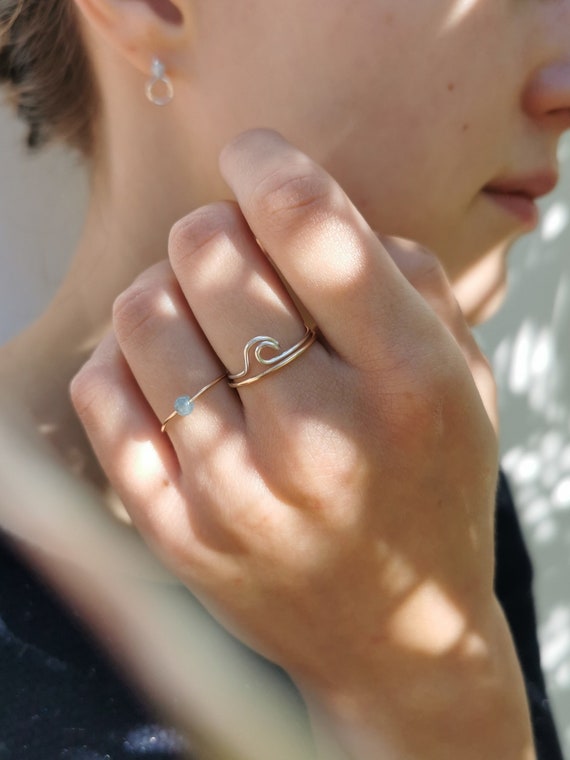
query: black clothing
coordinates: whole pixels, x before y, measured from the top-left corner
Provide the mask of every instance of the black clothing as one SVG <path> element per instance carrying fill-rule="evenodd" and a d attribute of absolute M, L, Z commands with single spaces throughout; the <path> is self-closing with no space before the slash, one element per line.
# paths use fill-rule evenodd
<path fill-rule="evenodd" d="M 181 757 L 184 746 L 182 739 L 173 729 L 163 727 L 118 675 L 79 619 L 63 606 L 55 594 L 23 564 L 3 540 L 0 544 L 0 760 L 170 760 Z"/>
<path fill-rule="evenodd" d="M 507 617 L 525 680 L 530 708 L 538 760 L 563 760 L 562 754 L 547 696 L 540 661 L 536 627 L 536 616 L 532 591 L 533 570 L 524 541 L 507 480 L 501 472 L 497 498 L 496 527 L 496 563 L 495 590 Z"/>
<path fill-rule="evenodd" d="M 184 754 L 184 743 L 174 730 L 162 727 L 117 674 L 83 626 L 32 571 L 28 569 L 5 543 L 0 544 L 0 760 L 171 760 Z M 526 681 L 539 760 L 563 760 L 547 699 L 539 659 L 534 606 L 531 593 L 532 571 L 506 480 L 501 475 L 497 503 L 497 561 L 496 590 L 510 624 Z"/>

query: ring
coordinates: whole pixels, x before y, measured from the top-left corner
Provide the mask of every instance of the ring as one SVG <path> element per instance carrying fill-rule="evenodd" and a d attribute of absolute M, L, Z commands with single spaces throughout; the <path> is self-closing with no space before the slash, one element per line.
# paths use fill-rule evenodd
<path fill-rule="evenodd" d="M 202 388 L 195 394 L 191 397 L 186 395 L 183 395 L 177 398 L 174 403 L 174 410 L 161 424 L 161 432 L 165 431 L 166 426 L 170 420 L 177 416 L 188 416 L 194 409 L 195 401 L 207 391 L 213 387 L 219 382 L 227 377 L 226 372 Z"/>
<path fill-rule="evenodd" d="M 229 387 L 236 388 L 253 383 L 287 365 L 304 353 L 316 340 L 316 331 L 306 325 L 306 331 L 302 339 L 288 349 L 282 352 L 279 342 L 274 338 L 267 336 L 258 336 L 251 339 L 244 347 L 244 369 L 237 373 L 227 375 Z M 246 378 L 250 370 L 250 357 L 251 351 L 259 364 L 268 368 L 255 375 Z M 267 349 L 278 352 L 276 355 L 269 357 L 263 356 L 262 352 Z"/>

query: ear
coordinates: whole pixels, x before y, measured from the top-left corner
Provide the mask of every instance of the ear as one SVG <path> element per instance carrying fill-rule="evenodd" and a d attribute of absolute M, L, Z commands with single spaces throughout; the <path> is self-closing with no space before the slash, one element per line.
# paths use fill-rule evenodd
<path fill-rule="evenodd" d="M 140 71 L 146 74 L 149 70 L 151 61 L 155 56 L 168 61 L 169 74 L 175 66 L 174 60 L 179 49 L 188 43 L 191 26 L 189 4 L 186 0 L 74 0 L 75 4 L 91 32 L 103 39 Z"/>

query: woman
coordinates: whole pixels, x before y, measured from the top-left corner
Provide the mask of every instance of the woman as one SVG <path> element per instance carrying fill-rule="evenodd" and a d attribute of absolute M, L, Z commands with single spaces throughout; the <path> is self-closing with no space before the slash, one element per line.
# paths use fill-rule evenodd
<path fill-rule="evenodd" d="M 570 123 L 570 3 L 502 0 L 360 0 L 300 2 L 155 0 L 135 3 L 84 0 L 37 8 L 27 1 L 2 3 L 7 29 L 0 67 L 31 126 L 31 145 L 53 135 L 79 147 L 89 161 L 93 189 L 84 231 L 70 272 L 48 313 L 3 351 L 3 383 L 21 426 L 50 439 L 68 469 L 74 469 L 112 504 L 109 482 L 138 527 L 165 562 L 236 635 L 288 671 L 303 695 L 316 728 L 322 724 L 340 757 L 534 757 L 524 685 L 511 636 L 493 593 L 493 512 L 496 478 L 496 442 L 480 397 L 493 417 L 488 375 L 435 261 L 415 245 L 387 237 L 409 238 L 438 254 L 468 320 L 485 315 L 503 290 L 505 248 L 536 223 L 535 199 L 555 187 L 557 140 Z M 538 748 L 544 757 L 556 757 L 534 649 L 523 659 Z M 93 456 L 67 394 L 68 383 L 108 329 L 114 301 L 112 329 L 72 384 L 73 401 L 103 468 Z M 261 336 L 266 344 L 244 375 L 260 382 L 243 385 L 244 346 Z M 170 235 L 169 262 L 138 273 L 166 255 L 171 224 L 194 208 Z M 499 540 L 499 583 L 511 557 Z M 514 524 L 504 539 L 520 549 Z M 238 203 L 214 203 L 232 194 Z"/>

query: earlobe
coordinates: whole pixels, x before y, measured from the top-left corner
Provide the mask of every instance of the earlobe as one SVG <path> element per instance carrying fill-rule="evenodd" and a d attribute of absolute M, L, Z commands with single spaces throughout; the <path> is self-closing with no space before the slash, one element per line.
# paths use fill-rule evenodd
<path fill-rule="evenodd" d="M 182 45 L 186 43 L 189 25 L 187 14 L 187 6 L 183 0 L 73 0 L 90 32 L 104 41 L 120 53 L 142 72 L 147 73 L 152 59 L 158 53 L 162 55 L 173 53 Z"/>

